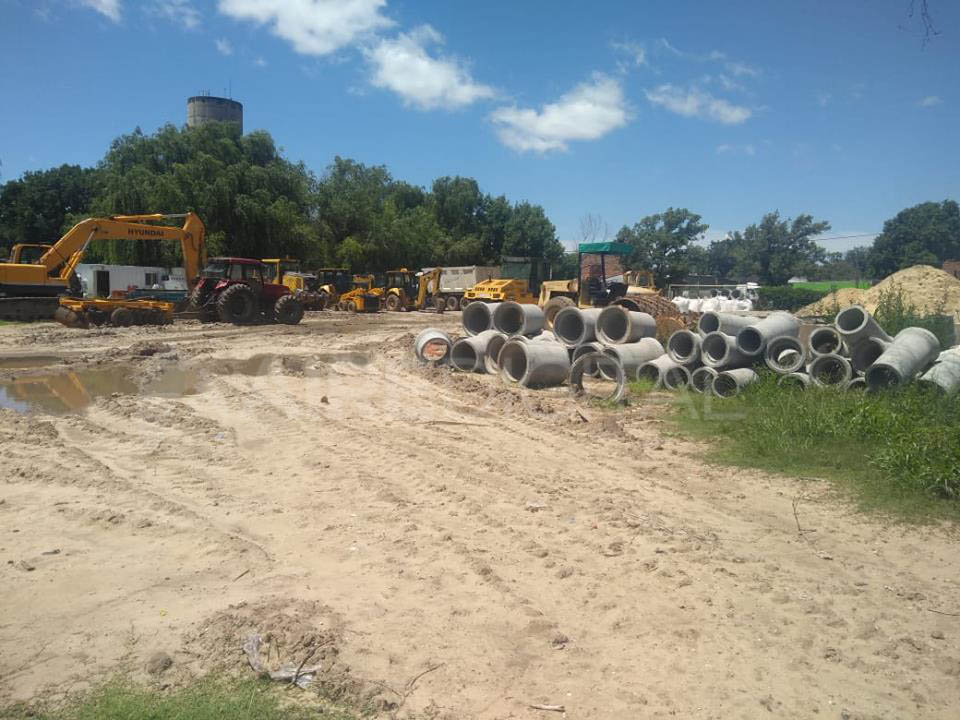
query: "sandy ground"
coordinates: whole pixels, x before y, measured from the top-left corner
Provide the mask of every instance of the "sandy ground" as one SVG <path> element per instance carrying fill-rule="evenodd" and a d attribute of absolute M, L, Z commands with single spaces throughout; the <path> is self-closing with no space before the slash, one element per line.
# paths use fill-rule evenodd
<path fill-rule="evenodd" d="M 271 662 L 319 663 L 325 687 L 373 698 L 394 715 L 451 718 L 559 717 L 531 704 L 563 705 L 569 718 L 703 717 L 956 718 L 960 702 L 960 559 L 956 535 L 943 528 L 902 527 L 856 513 L 819 484 L 709 466 L 697 458 L 704 448 L 669 434 L 662 406 L 638 405 L 621 412 L 590 410 L 585 421 L 563 391 L 531 393 L 506 389 L 497 378 L 416 367 L 410 349 L 414 331 L 439 320 L 419 313 L 353 317 L 324 312 L 295 327 L 172 326 L 84 332 L 47 325 L 0 327 L 0 381 L 19 383 L 6 389 L 6 405 L 54 393 L 49 407 L 83 404 L 91 392 L 106 392 L 75 413 L 0 411 L 0 702 L 61 693 L 127 668 L 162 686 L 216 666 L 244 667 L 243 642 L 253 631 L 262 633 Z M 174 665 L 161 675 L 146 675 L 143 664 L 157 651 L 169 653 Z M 42 377 L 76 371 L 78 384 Z M 454 330 L 459 314 L 447 314 L 438 323 Z"/>

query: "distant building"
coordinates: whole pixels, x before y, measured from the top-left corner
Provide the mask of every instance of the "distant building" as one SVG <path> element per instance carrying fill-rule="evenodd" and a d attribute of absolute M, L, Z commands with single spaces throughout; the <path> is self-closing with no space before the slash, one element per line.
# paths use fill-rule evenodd
<path fill-rule="evenodd" d="M 807 278 L 803 276 L 794 276 L 787 281 L 789 285 L 792 285 L 800 283 L 805 283 L 809 282 Z"/>
<path fill-rule="evenodd" d="M 946 272 L 950 274 L 959 279 L 960 279 L 960 260 L 948 260 L 943 263 L 942 269 Z"/>
<path fill-rule="evenodd" d="M 126 291 L 132 289 L 147 289 L 154 288 L 170 290 L 186 290 L 185 272 L 181 267 L 173 268 L 92 264 L 77 264 L 76 269 L 85 297 L 109 297 L 114 291 Z"/>
<path fill-rule="evenodd" d="M 188 97 L 187 104 L 187 127 L 194 128 L 210 122 L 234 122 L 239 124 L 241 135 L 243 131 L 243 105 L 235 100 L 207 95 Z"/>

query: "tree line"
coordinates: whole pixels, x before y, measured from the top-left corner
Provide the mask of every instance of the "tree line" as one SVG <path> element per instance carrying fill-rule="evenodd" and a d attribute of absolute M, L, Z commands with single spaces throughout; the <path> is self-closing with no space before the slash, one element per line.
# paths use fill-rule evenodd
<path fill-rule="evenodd" d="M 552 264 L 554 278 L 572 277 L 576 270 L 576 254 L 566 254 L 542 206 L 482 192 L 475 178 L 438 177 L 428 189 L 394 178 L 386 168 L 336 157 L 319 178 L 301 162 L 286 160 L 267 131 L 241 135 L 236 124 L 214 123 L 191 129 L 166 125 L 150 136 L 138 130 L 115 139 L 101 161 L 91 168 L 67 165 L 23 175 L 0 186 L 0 258 L 16 242 L 50 243 L 85 216 L 196 211 L 206 224 L 208 253 L 253 257 L 289 256 L 303 259 L 306 267 L 345 266 L 356 272 L 444 265 L 499 264 L 503 256 L 539 257 Z M 633 246 L 625 266 L 652 270 L 659 288 L 693 275 L 711 276 L 723 281 L 754 279 L 765 285 L 781 285 L 796 274 L 815 280 L 878 279 L 918 262 L 938 266 L 947 259 L 960 259 L 960 209 L 954 200 L 916 204 L 887 221 L 871 247 L 858 247 L 843 253 L 828 253 L 815 239 L 830 229 L 830 223 L 807 214 L 785 219 L 776 211 L 765 214 L 759 221 L 707 244 L 702 241 L 708 227 L 701 215 L 681 207 L 646 216 L 612 235 L 600 218 L 585 216 L 579 241 L 616 240 Z M 89 248 L 89 262 L 166 266 L 179 264 L 178 249 L 157 244 L 117 240 Z"/>

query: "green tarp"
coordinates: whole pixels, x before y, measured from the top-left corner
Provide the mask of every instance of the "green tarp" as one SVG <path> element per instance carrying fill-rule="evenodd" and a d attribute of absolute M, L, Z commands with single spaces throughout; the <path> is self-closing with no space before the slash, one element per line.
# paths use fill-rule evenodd
<path fill-rule="evenodd" d="M 605 254 L 626 255 L 631 253 L 634 249 L 630 244 L 615 242 L 595 242 L 593 243 L 580 243 L 578 247 L 578 252 L 584 254 L 588 253 L 595 254 Z"/>

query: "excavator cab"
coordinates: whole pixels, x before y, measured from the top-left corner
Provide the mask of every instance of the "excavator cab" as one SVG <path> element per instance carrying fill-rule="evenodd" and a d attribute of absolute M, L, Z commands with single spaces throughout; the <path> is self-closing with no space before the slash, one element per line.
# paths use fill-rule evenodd
<path fill-rule="evenodd" d="M 419 284 L 415 273 L 405 268 L 387 271 L 385 279 L 384 303 L 385 309 L 389 311 L 408 310 L 413 309 L 418 294 Z"/>
<path fill-rule="evenodd" d="M 50 250 L 52 246 L 48 244 L 35 244 L 21 243 L 13 246 L 11 250 L 8 262 L 15 264 L 35 264 Z"/>

